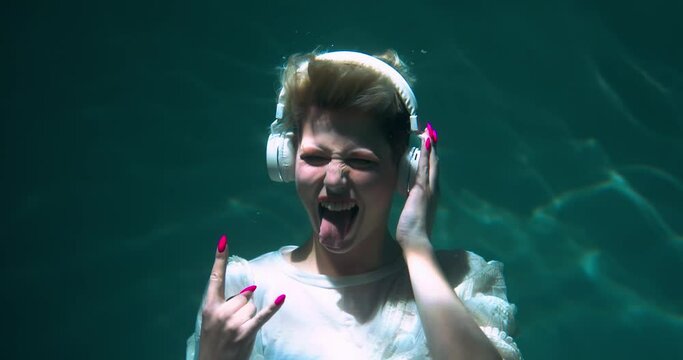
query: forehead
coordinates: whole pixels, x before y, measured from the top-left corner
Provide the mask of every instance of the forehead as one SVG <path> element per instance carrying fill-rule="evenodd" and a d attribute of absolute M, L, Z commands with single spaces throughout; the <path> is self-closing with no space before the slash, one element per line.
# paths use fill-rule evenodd
<path fill-rule="evenodd" d="M 386 139 L 381 130 L 380 121 L 368 114 L 359 111 L 351 110 L 329 110 L 312 107 L 301 125 L 302 137 L 310 136 L 321 137 L 344 137 L 366 145 L 377 145 L 381 143 L 386 143 Z"/>

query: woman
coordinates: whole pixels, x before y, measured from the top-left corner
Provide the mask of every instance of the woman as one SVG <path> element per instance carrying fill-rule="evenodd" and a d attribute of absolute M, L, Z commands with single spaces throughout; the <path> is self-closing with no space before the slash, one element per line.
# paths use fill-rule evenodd
<path fill-rule="evenodd" d="M 301 247 L 287 246 L 249 261 L 233 256 L 228 263 L 227 237 L 220 238 L 215 261 L 195 331 L 188 341 L 187 359 L 391 359 L 521 359 L 518 349 L 507 333 L 512 324 L 514 306 L 507 303 L 500 265 L 468 252 L 435 252 L 429 242 L 438 191 L 437 133 L 430 125 L 419 135 L 420 149 L 409 147 L 410 133 L 417 133 L 416 100 L 405 78 L 396 70 L 403 67 L 395 53 L 390 51 L 379 58 L 351 51 L 291 56 L 282 76 L 283 88 L 268 144 L 268 172 L 275 181 L 295 181 L 297 192 L 311 222 L 312 234 Z M 408 194 L 393 239 L 387 227 L 394 190 Z"/>

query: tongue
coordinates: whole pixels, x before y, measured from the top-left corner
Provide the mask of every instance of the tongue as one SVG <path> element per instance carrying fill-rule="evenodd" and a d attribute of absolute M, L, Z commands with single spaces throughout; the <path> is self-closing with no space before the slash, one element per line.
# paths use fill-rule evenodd
<path fill-rule="evenodd" d="M 351 225 L 352 214 L 352 210 L 338 211 L 332 211 L 324 209 L 321 215 L 322 218 L 320 226 L 319 239 L 325 245 L 335 248 L 342 248 L 343 246 L 342 242 L 349 230 Z"/>

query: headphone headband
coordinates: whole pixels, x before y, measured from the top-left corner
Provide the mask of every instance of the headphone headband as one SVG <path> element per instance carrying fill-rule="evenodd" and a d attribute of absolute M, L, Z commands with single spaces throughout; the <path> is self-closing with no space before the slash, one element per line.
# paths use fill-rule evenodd
<path fill-rule="evenodd" d="M 418 118 L 416 113 L 417 107 L 417 100 L 411 88 L 403 76 L 395 69 L 381 60 L 377 58 L 363 53 L 350 51 L 337 51 L 316 55 L 315 60 L 326 60 L 343 63 L 356 64 L 372 69 L 387 77 L 391 82 L 401 98 L 404 104 L 410 113 L 410 126 L 412 132 L 417 132 L 419 127 L 418 122 Z M 285 92 L 283 88 L 280 92 L 276 109 L 276 120 L 273 124 L 282 120 L 284 111 L 284 100 Z M 298 72 L 306 71 L 308 66 L 308 60 L 300 65 Z"/>

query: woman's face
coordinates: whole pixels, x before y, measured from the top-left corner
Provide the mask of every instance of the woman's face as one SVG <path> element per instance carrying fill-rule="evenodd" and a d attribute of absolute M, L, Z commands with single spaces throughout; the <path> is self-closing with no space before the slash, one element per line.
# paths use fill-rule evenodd
<path fill-rule="evenodd" d="M 330 111 L 312 107 L 301 126 L 301 136 L 297 153 L 295 172 L 297 192 L 307 212 L 318 242 L 328 251 L 339 254 L 346 253 L 357 245 L 372 239 L 382 240 L 385 235 L 392 197 L 396 183 L 397 169 L 392 157 L 390 146 L 381 132 L 376 120 L 365 114 L 353 111 Z"/>

